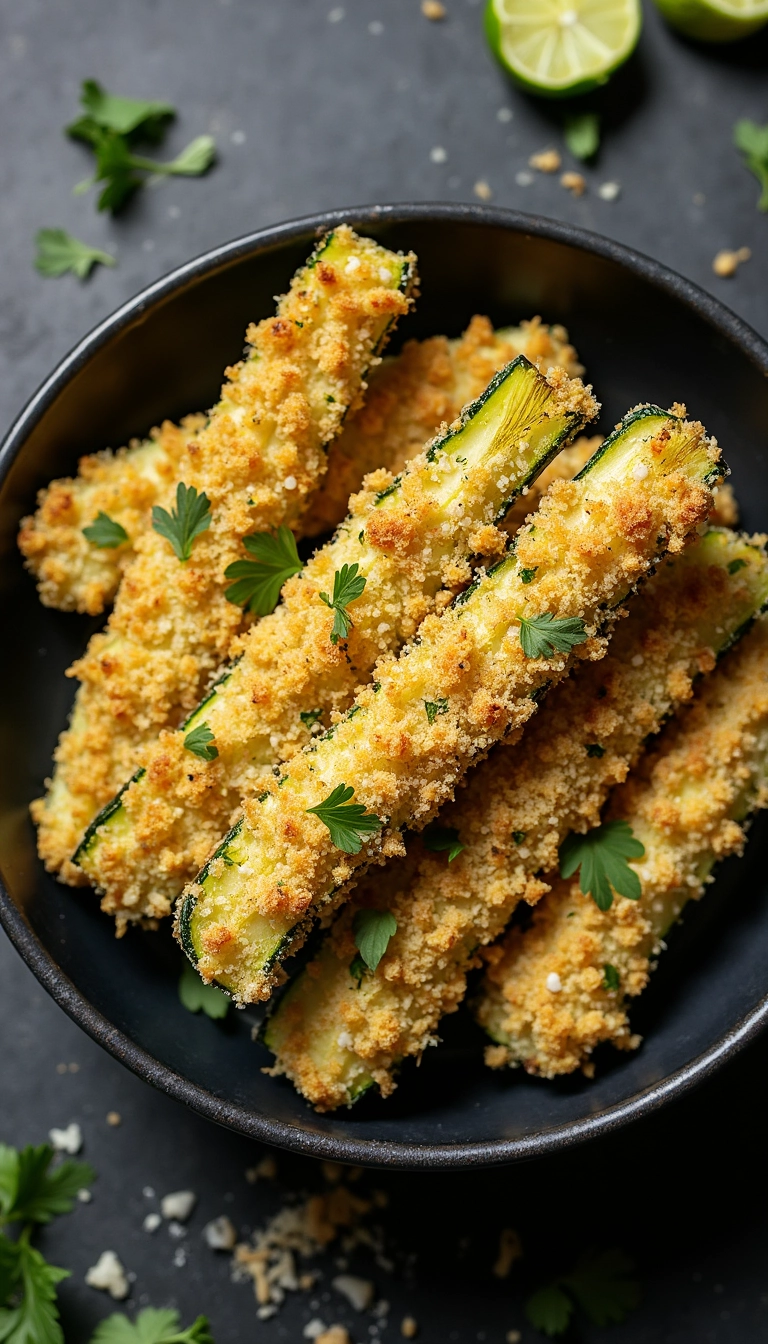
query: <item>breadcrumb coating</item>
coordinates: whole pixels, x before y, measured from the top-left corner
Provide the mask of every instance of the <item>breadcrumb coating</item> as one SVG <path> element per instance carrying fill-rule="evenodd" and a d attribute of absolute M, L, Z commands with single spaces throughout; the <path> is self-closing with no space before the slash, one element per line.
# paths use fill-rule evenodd
<path fill-rule="evenodd" d="M 607 816 L 626 820 L 645 847 L 645 857 L 632 863 L 641 880 L 642 896 L 637 902 L 617 896 L 605 913 L 571 881 L 557 880 L 534 914 L 533 926 L 525 933 L 515 929 L 492 953 L 477 1016 L 497 1044 L 488 1048 L 487 1062 L 495 1067 L 521 1063 L 528 1072 L 550 1078 L 579 1069 L 592 1070 L 590 1054 L 604 1040 L 621 1049 L 635 1049 L 641 1040 L 630 1030 L 627 1001 L 644 990 L 664 936 L 689 900 L 701 898 L 715 862 L 743 851 L 747 814 L 768 804 L 768 618 L 763 617 L 699 689 L 692 707 L 667 729 L 658 747 L 612 796 Z M 619 989 L 606 988 L 606 965 L 615 968 Z M 556 975 L 562 988 L 556 993 L 547 988 L 547 978 Z"/>
<path fill-rule="evenodd" d="M 229 826 L 234 809 L 262 787 L 264 775 L 293 754 L 352 704 L 357 686 L 367 680 L 377 660 L 413 637 L 424 616 L 451 595 L 442 584 L 464 584 L 472 576 L 467 557 L 481 549 L 504 553 L 506 538 L 492 525 L 509 498 L 556 449 L 559 440 L 581 427 L 585 412 L 599 409 L 580 384 L 554 369 L 546 379 L 521 358 L 464 415 L 408 464 L 400 481 L 381 470 L 368 477 L 363 490 L 351 499 L 351 512 L 334 537 L 283 590 L 282 603 L 239 639 L 240 659 L 214 693 L 180 731 L 165 730 L 141 755 L 143 769 L 102 821 L 99 816 L 75 858 L 104 897 L 101 908 L 115 913 L 119 921 L 168 915 L 173 900 L 196 873 Z M 366 583 L 351 612 L 353 624 L 346 641 L 331 642 L 334 615 L 319 597 L 333 591 L 335 572 L 357 563 Z M 194 724 L 205 722 L 215 738 L 216 759 L 204 762 L 185 749 L 186 734 Z"/>
<path fill-rule="evenodd" d="M 211 527 L 196 539 L 190 560 L 181 563 L 167 540 L 151 528 L 138 537 L 134 559 L 125 571 L 110 621 L 68 673 L 81 681 L 69 729 L 63 733 L 56 751 L 54 779 L 46 799 L 34 802 L 31 812 L 39 827 L 39 852 L 47 867 L 64 879 L 81 883 L 84 877 L 69 859 L 88 822 L 132 771 L 139 748 L 192 710 L 227 653 L 243 613 L 225 598 L 225 568 L 240 556 L 243 536 L 297 520 L 327 464 L 325 445 L 340 428 L 346 408 L 359 400 L 367 368 L 395 319 L 409 309 L 415 259 L 397 256 L 344 226 L 329 235 L 293 280 L 288 294 L 279 301 L 277 315 L 248 328 L 249 351 L 242 363 L 227 371 L 222 397 L 204 429 L 188 441 L 179 471 L 185 484 L 207 494 L 211 509 Z M 170 489 L 162 496 L 166 508 L 174 507 Z"/>
<path fill-rule="evenodd" d="M 487 318 L 475 317 L 462 337 L 453 341 L 440 336 L 407 344 L 402 353 L 371 368 L 365 405 L 351 412 L 328 452 L 328 469 L 305 516 L 297 521 L 296 534 L 314 536 L 334 529 L 346 515 L 349 499 L 369 472 L 386 466 L 396 474 L 443 422 L 451 422 L 466 403 L 479 395 L 494 373 L 521 352 L 545 372 L 557 365 L 573 376 L 584 372 L 562 326 L 545 327 L 538 317 L 496 334 Z M 36 513 L 21 520 L 18 542 L 28 568 L 36 576 L 43 605 L 97 615 L 111 603 L 139 536 L 151 526 L 151 507 L 159 502 L 167 486 L 177 482 L 188 442 L 205 424 L 205 415 L 188 416 L 179 426 L 167 421 L 147 438 L 114 452 L 108 450 L 81 458 L 77 477 L 56 480 L 39 492 Z M 125 529 L 129 539 L 116 549 L 100 549 L 87 541 L 82 528 L 92 523 L 102 511 Z"/>
<path fill-rule="evenodd" d="M 317 957 L 289 990 L 268 1024 L 266 1041 L 276 1054 L 275 1073 L 286 1073 L 308 1099 L 324 1111 L 348 1102 L 374 1081 L 385 1096 L 394 1089 L 393 1069 L 407 1056 L 419 1056 L 435 1039 L 440 1018 L 456 1009 L 464 996 L 468 971 L 479 963 L 478 950 L 499 937 L 521 899 L 533 905 L 549 887 L 541 877 L 556 868 L 559 847 L 570 831 L 582 832 L 599 823 L 600 813 L 612 787 L 626 777 L 649 735 L 657 733 L 665 718 L 691 697 L 694 677 L 713 668 L 716 653 L 768 599 L 768 568 L 761 536 L 749 540 L 715 530 L 674 560 L 665 561 L 617 628 L 604 660 L 579 664 L 572 676 L 552 693 L 516 748 L 500 744 L 469 778 L 454 802 L 441 812 L 440 826 L 453 829 L 464 849 L 450 864 L 445 853 L 430 852 L 420 839 L 408 844 L 408 856 L 385 875 L 365 879 L 337 920 Z M 356 951 L 353 924 L 358 910 L 373 907 L 391 912 L 398 926 L 376 971 L 357 980 L 349 971 Z"/>
<path fill-rule="evenodd" d="M 611 609 L 645 574 L 661 553 L 679 551 L 708 512 L 712 497 L 706 481 L 717 479 L 719 453 L 700 425 L 640 409 L 625 420 L 581 480 L 554 482 L 532 522 L 517 535 L 515 551 L 441 616 L 427 616 L 414 643 L 377 666 L 375 684 L 362 690 L 342 723 L 312 747 L 297 755 L 257 799 L 245 803 L 244 818 L 182 901 L 176 930 L 206 980 L 216 979 L 243 1001 L 267 998 L 278 979 L 277 962 L 302 939 L 314 915 L 339 903 L 363 868 L 402 852 L 401 828 L 421 829 L 450 797 L 468 768 L 482 760 L 494 743 L 519 730 L 534 712 L 542 688 L 566 676 L 575 658 L 600 657 L 606 644 L 598 637 Z M 354 799 L 382 821 L 381 831 L 362 841 L 357 855 L 340 852 L 320 818 L 308 813 L 342 784 L 354 790 Z M 549 658 L 525 657 L 518 622 L 545 614 L 583 620 L 587 638 L 574 655 L 555 652 Z M 424 705 L 441 697 L 446 711 L 430 718 Z"/>

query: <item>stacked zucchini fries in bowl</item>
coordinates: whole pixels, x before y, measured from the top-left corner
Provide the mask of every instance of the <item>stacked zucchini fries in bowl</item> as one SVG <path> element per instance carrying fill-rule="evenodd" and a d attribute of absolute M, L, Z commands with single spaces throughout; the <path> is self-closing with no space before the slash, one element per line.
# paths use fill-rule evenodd
<path fill-rule="evenodd" d="M 239 1005 L 271 1000 L 262 1037 L 282 1073 L 321 1111 L 350 1104 L 374 1086 L 386 1098 L 404 1061 L 438 1043 L 441 1019 L 465 1000 L 489 1040 L 486 1063 L 547 1076 L 594 1068 L 592 1052 L 601 1042 L 635 1048 L 627 1003 L 643 989 L 668 928 L 710 880 L 716 861 L 743 848 L 746 820 L 768 797 L 768 569 L 763 538 L 735 533 L 719 447 L 682 407 L 635 406 L 604 441 L 582 437 L 600 411 L 565 331 L 535 319 L 499 331 L 477 316 L 461 338 L 432 337 L 381 360 L 388 334 L 417 298 L 416 261 L 340 227 L 320 242 L 272 316 L 248 328 L 245 360 L 227 371 L 220 401 L 208 416 L 194 414 L 118 451 L 83 459 L 77 478 L 52 482 L 20 529 L 20 546 L 46 605 L 96 614 L 115 603 L 107 625 L 70 671 L 80 683 L 45 796 L 33 804 L 42 861 L 66 883 L 93 886 L 119 932 L 166 921 L 204 981 L 223 987 Z M 309 961 L 289 961 L 310 938 Z"/>

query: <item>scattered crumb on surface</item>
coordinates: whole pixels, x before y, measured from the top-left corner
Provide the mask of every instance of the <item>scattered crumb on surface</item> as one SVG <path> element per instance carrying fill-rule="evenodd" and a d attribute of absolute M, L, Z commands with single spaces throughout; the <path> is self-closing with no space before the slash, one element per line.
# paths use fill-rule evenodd
<path fill-rule="evenodd" d="M 109 1111 L 106 1116 L 106 1123 L 111 1127 L 119 1127 L 122 1122 L 121 1114 L 115 1111 Z"/>
<path fill-rule="evenodd" d="M 128 1297 L 130 1289 L 124 1267 L 115 1252 L 111 1250 L 105 1250 L 100 1256 L 96 1264 L 86 1271 L 85 1281 L 88 1286 L 108 1293 L 115 1300 L 121 1301 Z"/>
<path fill-rule="evenodd" d="M 473 191 L 476 196 L 483 201 L 487 201 L 491 199 L 493 194 L 492 190 L 488 182 L 484 179 L 480 179 L 474 184 Z"/>
<path fill-rule="evenodd" d="M 186 1190 L 169 1193 L 161 1199 L 161 1211 L 164 1218 L 168 1220 L 176 1220 L 181 1223 L 185 1222 L 190 1216 L 197 1202 L 197 1197 L 194 1192 Z"/>
<path fill-rule="evenodd" d="M 232 1222 L 225 1214 L 208 1222 L 202 1230 L 202 1236 L 207 1245 L 213 1250 L 232 1250 L 236 1244 L 237 1238 L 236 1230 Z"/>
<path fill-rule="evenodd" d="M 83 1139 L 80 1125 L 73 1122 L 63 1129 L 53 1128 L 49 1131 L 49 1140 L 54 1150 L 73 1156 L 81 1151 L 83 1144 Z"/>
<path fill-rule="evenodd" d="M 508 1331 L 505 1337 L 506 1344 L 520 1344 L 522 1337 L 521 1332 L 517 1329 L 513 1329 Z"/>
<path fill-rule="evenodd" d="M 560 170 L 562 162 L 560 153 L 556 149 L 550 148 L 531 155 L 528 161 L 531 168 L 543 173 L 554 173 Z"/>
<path fill-rule="evenodd" d="M 82 1188 L 77 1193 L 77 1198 L 80 1203 L 86 1204 L 91 1202 L 93 1197 L 91 1191 L 86 1188 Z"/>
<path fill-rule="evenodd" d="M 615 201 L 619 196 L 621 192 L 621 187 L 619 183 L 615 181 L 606 181 L 599 186 L 598 193 L 601 199 L 610 202 Z"/>
<path fill-rule="evenodd" d="M 447 11 L 444 5 L 438 0 L 422 0 L 421 9 L 422 14 L 428 19 L 434 21 L 439 21 L 445 19 L 447 15 Z"/>
<path fill-rule="evenodd" d="M 333 1325 L 328 1329 L 316 1337 L 315 1344 L 352 1344 L 351 1338 L 346 1328 L 340 1325 Z"/>
<path fill-rule="evenodd" d="M 509 1274 L 513 1264 L 522 1256 L 522 1243 L 518 1232 L 511 1228 L 503 1228 L 500 1234 L 497 1258 L 493 1266 L 493 1274 L 500 1279 L 506 1278 Z"/>
<path fill-rule="evenodd" d="M 356 1311 L 361 1312 L 366 1310 L 372 1305 L 375 1295 L 375 1286 L 372 1281 L 348 1274 L 341 1274 L 334 1278 L 331 1285 L 335 1291 L 342 1295 Z"/>
<path fill-rule="evenodd" d="M 712 264 L 712 270 L 717 276 L 725 278 L 734 276 L 739 266 L 751 258 L 751 250 L 747 247 L 742 247 L 736 250 L 721 250 L 715 257 Z"/>
<path fill-rule="evenodd" d="M 435 146 L 430 151 L 430 160 L 436 164 L 442 164 L 447 161 L 448 155 L 444 147 L 440 146 Z"/>
<path fill-rule="evenodd" d="M 574 171 L 566 171 L 561 175 L 560 182 L 561 186 L 570 191 L 576 196 L 582 196 L 586 190 L 586 181 L 583 175 Z"/>
<path fill-rule="evenodd" d="M 153 1212 L 145 1217 L 142 1225 L 145 1232 L 152 1234 L 162 1225 L 162 1219 L 160 1214 Z"/>
<path fill-rule="evenodd" d="M 403 1318 L 400 1327 L 401 1336 L 407 1339 L 411 1339 L 415 1338 L 418 1332 L 418 1325 L 415 1319 L 409 1315 Z"/>
<path fill-rule="evenodd" d="M 526 170 L 521 170 L 516 173 L 515 178 L 517 185 L 522 186 L 528 186 L 532 184 L 533 180 L 533 174 Z"/>
<path fill-rule="evenodd" d="M 246 1169 L 245 1174 L 246 1181 L 250 1184 L 254 1184 L 259 1180 L 274 1180 L 277 1175 L 277 1164 L 275 1160 L 272 1156 L 265 1156 L 259 1163 L 252 1167 Z"/>

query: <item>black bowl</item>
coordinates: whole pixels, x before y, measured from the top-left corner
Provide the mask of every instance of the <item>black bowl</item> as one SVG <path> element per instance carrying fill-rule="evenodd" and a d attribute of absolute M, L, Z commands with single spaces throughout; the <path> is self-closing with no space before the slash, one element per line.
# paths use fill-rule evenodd
<path fill-rule="evenodd" d="M 267 313 L 317 233 L 345 219 L 393 246 L 417 250 L 424 295 L 398 337 L 457 334 L 476 311 L 503 325 L 535 313 L 567 325 L 604 405 L 603 424 L 610 425 L 638 401 L 685 402 L 721 441 L 749 529 L 768 522 L 765 427 L 768 423 L 768 345 L 709 295 L 657 264 L 614 243 L 547 220 L 483 208 L 421 205 L 336 212 L 269 229 L 214 250 L 148 288 L 82 341 L 35 395 L 0 448 L 0 595 L 5 651 L 0 669 L 0 854 L 4 886 L 0 891 L 0 917 L 9 936 L 43 985 L 86 1031 L 141 1076 L 214 1120 L 268 1142 L 328 1158 L 402 1167 L 445 1167 L 498 1162 L 545 1153 L 639 1118 L 704 1077 L 756 1033 L 768 1016 L 768 885 L 763 858 L 766 829 L 758 823 L 745 859 L 725 864 L 705 901 L 690 912 L 633 1018 L 646 1041 L 636 1054 L 601 1054 L 595 1079 L 550 1084 L 483 1068 L 480 1035 L 461 1013 L 446 1022 L 444 1045 L 403 1070 L 400 1089 L 389 1102 L 366 1097 L 352 1112 L 316 1116 L 284 1081 L 263 1076 L 268 1053 L 250 1039 L 256 1013 L 232 1013 L 224 1026 L 188 1014 L 177 999 L 178 957 L 169 935 L 133 933 L 119 944 L 91 894 L 58 886 L 38 864 L 27 807 L 40 788 L 74 691 L 62 671 L 81 650 L 94 623 L 41 608 L 14 546 L 18 520 L 34 505 L 35 491 L 52 477 L 73 471 L 79 454 L 138 435 L 152 424 L 214 402 L 223 367 L 239 355 L 246 322 Z"/>

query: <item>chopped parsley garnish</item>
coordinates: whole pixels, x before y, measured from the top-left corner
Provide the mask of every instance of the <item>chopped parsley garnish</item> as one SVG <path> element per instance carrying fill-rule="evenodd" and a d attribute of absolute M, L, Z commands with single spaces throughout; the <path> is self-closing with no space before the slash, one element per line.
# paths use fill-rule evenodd
<path fill-rule="evenodd" d="M 452 862 L 465 848 L 459 839 L 458 829 L 451 827 L 443 827 L 433 824 L 425 829 L 422 833 L 422 837 L 425 848 L 433 852 L 448 852 L 448 863 Z"/>
<path fill-rule="evenodd" d="M 190 731 L 184 738 L 184 748 L 205 761 L 211 761 L 217 758 L 219 754 L 218 750 L 214 744 L 214 735 L 207 722 L 203 722 Z"/>
<path fill-rule="evenodd" d="M 747 119 L 742 119 L 737 122 L 734 128 L 734 142 L 745 158 L 746 165 L 756 178 L 762 189 L 757 207 L 762 211 L 768 211 L 768 125 L 762 127 Z"/>
<path fill-rule="evenodd" d="M 328 828 L 334 846 L 346 853 L 353 854 L 359 853 L 362 847 L 362 837 L 376 832 L 381 829 L 382 823 L 376 815 L 367 812 L 363 804 L 350 802 L 354 795 L 354 789 L 342 783 L 335 788 L 326 800 L 314 807 L 306 809 L 308 813 L 316 815 Z"/>
<path fill-rule="evenodd" d="M 515 844 L 519 845 L 523 843 L 526 837 L 526 831 L 517 830 L 512 832 L 512 838 Z"/>
<path fill-rule="evenodd" d="M 46 228 L 38 231 L 35 237 L 35 242 L 37 250 L 34 262 L 36 270 L 42 275 L 48 277 L 58 277 L 70 271 L 82 280 L 86 279 L 95 265 L 99 264 L 110 267 L 116 266 L 116 259 L 110 254 L 91 247 L 62 229 L 54 228 Z"/>
<path fill-rule="evenodd" d="M 747 561 L 742 558 L 736 558 L 729 562 L 727 567 L 729 575 L 734 575 L 747 565 Z"/>
<path fill-rule="evenodd" d="M 227 1015 L 231 1001 L 225 993 L 214 985 L 204 983 L 192 965 L 188 963 L 183 968 L 178 985 L 179 998 L 183 1006 L 191 1013 L 203 1012 L 205 1016 L 215 1020 L 222 1019 Z"/>
<path fill-rule="evenodd" d="M 225 597 L 232 603 L 245 606 L 260 617 L 271 613 L 277 605 L 282 587 L 288 579 L 302 570 L 303 565 L 298 553 L 294 535 L 286 525 L 280 525 L 276 533 L 255 533 L 243 538 L 243 546 L 255 559 L 232 562 L 225 571 L 225 578 L 236 580 L 225 592 Z"/>
<path fill-rule="evenodd" d="M 605 748 L 601 745 L 597 743 L 591 743 L 586 746 L 586 752 L 588 757 L 599 758 L 603 757 L 605 754 Z"/>
<path fill-rule="evenodd" d="M 433 725 L 437 717 L 446 714 L 449 708 L 449 703 L 447 698 L 443 697 L 438 697 L 433 701 L 424 701 L 424 705 L 427 718 L 429 725 Z"/>
<path fill-rule="evenodd" d="M 528 658 L 552 658 L 556 652 L 569 653 L 572 648 L 586 641 L 587 635 L 584 621 L 580 618 L 555 618 L 550 612 L 529 618 L 518 617 L 520 628 L 520 642 L 524 655 Z"/>
<path fill-rule="evenodd" d="M 528 1320 L 535 1328 L 552 1337 L 565 1333 L 577 1305 L 594 1325 L 603 1326 L 621 1322 L 640 1301 L 640 1285 L 631 1277 L 635 1267 L 631 1259 L 619 1249 L 600 1252 L 588 1251 L 579 1260 L 572 1271 L 537 1291 L 526 1301 L 525 1310 Z"/>
<path fill-rule="evenodd" d="M 323 713 L 322 709 L 315 709 L 307 711 L 301 711 L 299 715 L 301 721 L 307 728 L 311 730 L 313 726 L 321 720 Z"/>
<path fill-rule="evenodd" d="M 116 548 L 128 540 L 128 534 L 121 524 L 109 517 L 105 512 L 100 510 L 94 522 L 82 529 L 83 534 L 90 543 L 98 548 L 107 549 Z"/>
<path fill-rule="evenodd" d="M 334 620 L 330 637 L 331 641 L 335 646 L 340 640 L 346 640 L 353 623 L 346 609 L 350 604 L 361 596 L 366 586 L 366 578 L 358 573 L 359 567 L 356 562 L 350 565 L 344 564 L 334 575 L 333 597 L 324 592 L 319 593 L 320 600 L 334 612 Z"/>
<path fill-rule="evenodd" d="M 611 963 L 606 963 L 603 968 L 604 972 L 603 981 L 603 988 L 609 991 L 618 991 L 620 984 L 620 978 L 617 970 Z"/>
<path fill-rule="evenodd" d="M 389 911 L 370 908 L 363 908 L 356 912 L 353 921 L 353 933 L 355 945 L 365 966 L 374 972 L 386 951 L 390 940 L 397 930 L 397 921 Z M 353 967 L 357 959 L 351 963 Z"/>
<path fill-rule="evenodd" d="M 524 585 L 527 585 L 531 583 L 535 577 L 538 567 L 531 568 L 521 568 L 519 577 Z"/>
<path fill-rule="evenodd" d="M 204 492 L 199 495 L 195 486 L 188 487 L 181 481 L 177 486 L 176 495 L 176 506 L 169 512 L 163 507 L 156 505 L 152 507 L 152 526 L 155 531 L 169 541 L 178 559 L 182 562 L 188 561 L 191 555 L 192 547 L 197 536 L 209 529 L 212 521 L 209 498 Z"/>
<path fill-rule="evenodd" d="M 358 989 L 359 989 L 363 978 L 368 968 L 359 951 L 355 955 L 349 966 L 350 975 L 356 980 Z"/>
<path fill-rule="evenodd" d="M 614 893 L 636 901 L 642 894 L 639 876 L 629 865 L 627 860 L 641 858 L 646 853 L 643 844 L 636 839 L 627 821 L 609 821 L 583 834 L 572 833 L 567 836 L 560 849 L 560 873 L 563 878 L 569 878 L 580 868 L 580 888 L 583 894 L 590 894 L 600 910 L 607 911 L 612 905 Z"/>
<path fill-rule="evenodd" d="M 585 161 L 590 159 L 596 154 L 600 141 L 600 119 L 598 114 L 592 112 L 573 113 L 565 118 L 564 137 L 567 147 L 574 156 Z"/>
<path fill-rule="evenodd" d="M 82 192 L 98 181 L 105 184 L 98 199 L 98 210 L 118 211 L 147 179 L 146 175 L 176 175 L 195 176 L 204 173 L 215 159 L 215 142 L 207 135 L 197 137 L 172 161 L 160 162 L 133 153 L 136 142 L 158 143 L 165 131 L 167 124 L 175 115 L 175 109 L 168 103 L 129 99 L 107 93 L 96 81 L 88 80 L 83 83 L 80 102 L 84 113 L 66 128 L 68 135 L 89 145 L 95 154 L 96 166 L 93 177 L 78 185 L 77 191 Z"/>

